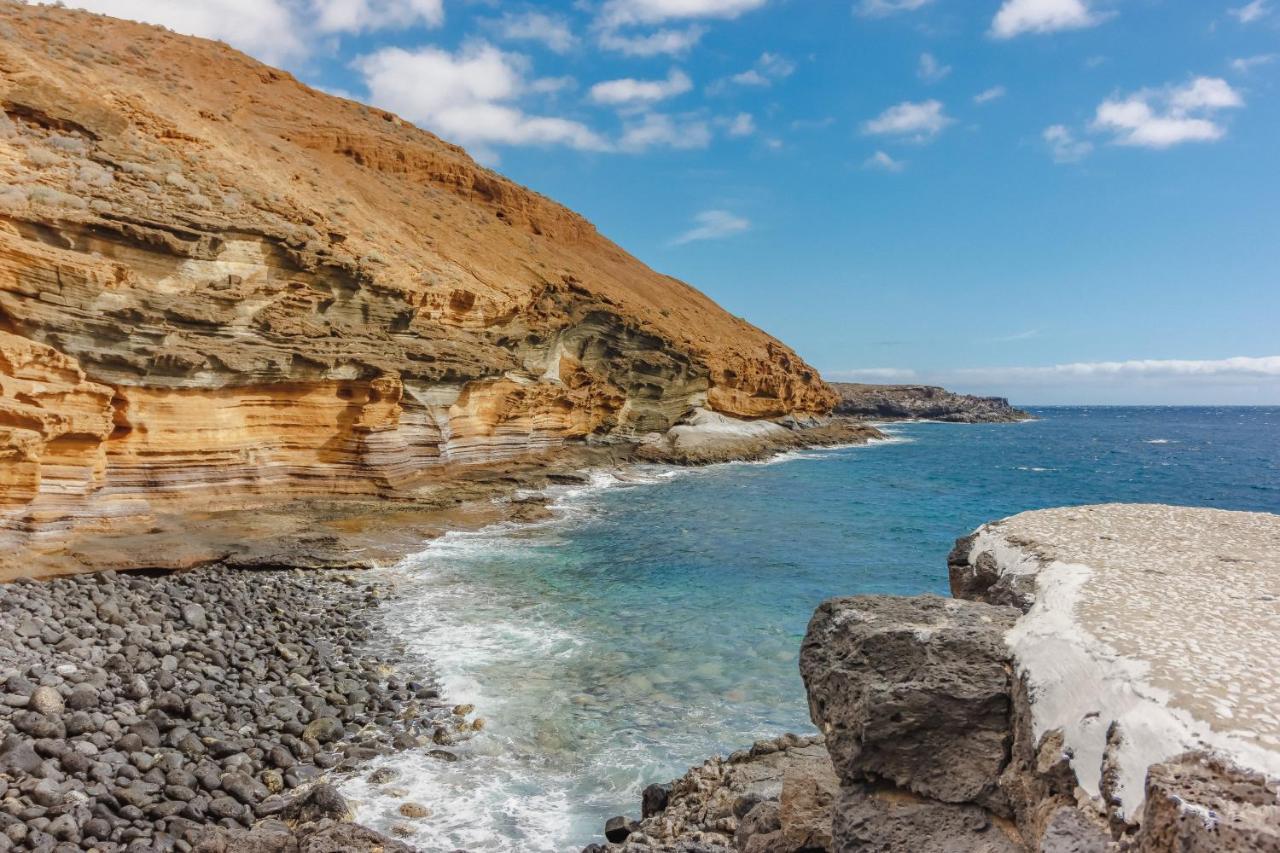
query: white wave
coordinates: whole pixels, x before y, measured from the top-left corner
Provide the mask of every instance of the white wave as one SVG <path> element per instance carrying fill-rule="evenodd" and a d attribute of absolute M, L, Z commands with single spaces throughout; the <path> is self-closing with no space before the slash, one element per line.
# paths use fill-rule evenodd
<path fill-rule="evenodd" d="M 1056 471 L 1056 469 L 1043 467 L 1025 466 L 1017 466 L 1017 470 L 1038 473 L 1051 472 Z"/>
<path fill-rule="evenodd" d="M 1156 439 L 1147 439 L 1144 443 L 1155 445 L 1163 445 L 1180 443 L 1174 440 L 1158 438 Z"/>

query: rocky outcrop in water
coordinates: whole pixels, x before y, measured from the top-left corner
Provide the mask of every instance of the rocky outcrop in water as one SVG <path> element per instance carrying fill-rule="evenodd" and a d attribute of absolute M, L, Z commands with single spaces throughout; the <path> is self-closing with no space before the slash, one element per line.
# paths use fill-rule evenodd
<path fill-rule="evenodd" d="M 986 397 L 953 393 L 941 387 L 917 385 L 878 385 L 847 383 L 831 383 L 839 398 L 835 408 L 836 414 L 871 420 L 930 420 L 961 423 L 990 423 L 1013 422 L 1031 419 L 1031 414 L 1012 406 L 1006 398 Z"/>
<path fill-rule="evenodd" d="M 646 819 L 628 849 L 794 853 L 819 850 L 895 853 L 1058 853 L 1280 851 L 1280 736 L 1274 714 L 1280 629 L 1273 604 L 1280 599 L 1280 516 L 1149 505 L 1113 505 L 1032 512 L 994 523 L 958 541 L 948 561 L 954 598 L 862 596 L 827 601 L 813 615 L 802 647 L 801 664 L 813 722 L 821 730 L 839 788 L 811 800 L 831 830 L 801 843 L 778 831 L 786 790 L 763 790 L 761 803 L 739 807 L 732 841 L 724 837 L 730 825 L 684 820 L 686 814 L 716 816 L 742 786 L 712 762 L 686 775 L 678 819 L 665 824 L 662 811 Z M 1184 644 L 1214 655 L 1212 668 L 1198 667 Z M 1220 684 L 1224 671 L 1241 676 Z"/>
<path fill-rule="evenodd" d="M 632 441 L 668 430 L 698 408 L 741 420 L 827 413 L 836 399 L 817 374 L 788 348 L 675 279 L 655 273 L 601 236 L 582 217 L 476 164 L 461 150 L 383 111 L 324 94 L 223 45 L 78 11 L 0 0 L 0 551 L 9 556 L 19 546 L 56 551 L 70 530 L 147 529 L 165 508 L 229 509 L 304 497 L 408 498 L 439 467 L 502 460 L 575 442 Z"/>

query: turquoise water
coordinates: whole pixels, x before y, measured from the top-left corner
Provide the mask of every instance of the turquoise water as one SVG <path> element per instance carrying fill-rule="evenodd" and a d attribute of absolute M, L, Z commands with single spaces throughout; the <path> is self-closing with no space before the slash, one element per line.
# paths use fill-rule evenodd
<path fill-rule="evenodd" d="M 404 594 L 391 617 L 398 637 L 440 673 L 452 701 L 475 703 L 488 725 L 449 765 L 416 753 L 388 760 L 404 771 L 398 797 L 353 782 L 347 792 L 361 801 L 360 818 L 386 827 L 404 795 L 434 810 L 413 841 L 427 850 L 576 850 L 597 837 L 607 816 L 636 813 L 643 784 L 671 779 L 702 759 L 786 731 L 811 731 L 797 665 L 798 646 L 813 608 L 827 596 L 861 593 L 947 593 L 945 558 L 954 540 L 986 521 L 1029 509 L 1075 503 L 1150 501 L 1280 512 L 1280 409 L 1059 408 L 1037 412 L 1043 420 L 1024 424 L 977 426 L 920 423 L 892 426 L 893 441 L 855 448 L 794 454 L 765 464 L 733 464 L 692 471 L 652 467 L 619 478 L 600 474 L 591 488 L 561 491 L 557 521 L 542 526 L 445 537 L 391 573 Z"/>

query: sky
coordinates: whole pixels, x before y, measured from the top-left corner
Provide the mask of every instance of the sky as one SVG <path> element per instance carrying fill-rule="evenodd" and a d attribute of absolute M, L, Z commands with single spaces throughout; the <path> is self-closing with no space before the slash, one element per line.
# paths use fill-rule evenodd
<path fill-rule="evenodd" d="M 571 0 L 535 3 L 492 0 L 79 0 L 68 4 L 223 40 L 326 91 L 378 105 L 465 147 L 480 161 L 586 215 L 605 234 L 657 270 L 679 277 L 792 346 L 831 380 L 938 382 L 963 391 L 1004 395 L 1020 403 L 1280 404 L 1280 0 Z"/>

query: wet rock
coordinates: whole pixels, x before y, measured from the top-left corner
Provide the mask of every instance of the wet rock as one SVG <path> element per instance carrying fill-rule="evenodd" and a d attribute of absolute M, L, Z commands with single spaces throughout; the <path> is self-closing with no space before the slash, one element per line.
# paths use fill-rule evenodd
<path fill-rule="evenodd" d="M 670 797 L 671 785 L 654 783 L 647 786 L 642 793 L 642 817 L 646 818 L 660 813 L 666 809 Z"/>
<path fill-rule="evenodd" d="M 616 816 L 606 821 L 604 834 L 606 839 L 612 843 L 621 843 L 635 830 L 635 823 L 624 816 Z"/>
<path fill-rule="evenodd" d="M 934 597 L 861 596 L 824 601 L 812 618 L 801 651 L 801 673 L 807 687 L 812 720 L 824 732 L 836 771 L 846 785 L 877 779 L 889 780 L 900 787 L 947 803 L 978 802 L 1008 812 L 997 784 L 1011 742 L 1011 688 L 1009 653 L 1002 637 L 1021 614 L 1016 609 Z"/>
<path fill-rule="evenodd" d="M 397 811 L 401 816 L 412 819 L 428 818 L 431 814 L 431 810 L 417 803 L 408 802 L 400 805 Z"/>

